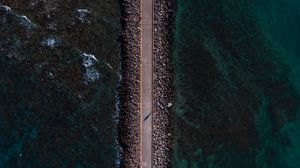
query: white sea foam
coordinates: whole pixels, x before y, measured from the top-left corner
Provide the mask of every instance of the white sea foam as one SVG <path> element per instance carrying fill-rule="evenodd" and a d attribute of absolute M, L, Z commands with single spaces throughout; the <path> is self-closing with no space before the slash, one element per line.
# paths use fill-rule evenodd
<path fill-rule="evenodd" d="M 85 67 L 84 82 L 87 85 L 95 82 L 99 80 L 100 79 L 100 75 L 98 70 L 97 70 L 95 66 L 98 62 L 98 61 L 94 55 L 85 53 L 82 53 L 81 56 L 83 60 L 83 64 L 81 64 Z"/>
<path fill-rule="evenodd" d="M 52 49 L 61 45 L 62 41 L 59 39 L 55 37 L 46 37 L 48 38 L 44 38 L 41 43 L 42 46 L 48 47 L 52 48 Z"/>
<path fill-rule="evenodd" d="M 83 61 L 83 65 L 86 67 L 90 67 L 95 65 L 98 61 L 94 55 L 90 54 L 83 53 L 82 55 Z"/>
<path fill-rule="evenodd" d="M 29 18 L 28 20 L 28 17 L 24 15 L 19 15 L 13 11 L 10 7 L 4 5 L 0 5 L 0 8 L 4 8 L 6 11 L 7 12 L 12 15 L 16 17 L 14 18 L 17 18 L 17 20 L 21 26 L 22 26 L 28 30 L 31 30 L 37 27 Z"/>
<path fill-rule="evenodd" d="M 21 25 L 28 29 L 32 29 L 36 27 L 36 25 L 35 24 L 30 21 L 32 20 L 29 20 L 26 16 L 22 15 L 23 16 L 18 16 L 19 20 Z"/>
<path fill-rule="evenodd" d="M 77 11 L 78 19 L 79 19 L 81 23 L 90 23 L 89 19 L 89 15 L 92 13 L 88 10 L 86 9 L 78 9 Z"/>
<path fill-rule="evenodd" d="M 90 67 L 88 68 L 87 68 L 85 73 L 84 76 L 85 82 L 83 83 L 88 84 L 93 83 L 99 80 L 100 79 L 100 75 L 97 69 L 93 67 L 92 68 Z"/>
<path fill-rule="evenodd" d="M 7 6 L 3 5 L 0 5 L 0 7 L 1 7 L 7 10 L 7 11 L 11 11 L 11 8 Z"/>

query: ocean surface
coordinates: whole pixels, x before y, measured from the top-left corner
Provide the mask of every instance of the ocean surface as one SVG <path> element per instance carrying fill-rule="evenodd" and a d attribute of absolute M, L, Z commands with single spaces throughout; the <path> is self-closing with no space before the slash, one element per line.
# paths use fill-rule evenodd
<path fill-rule="evenodd" d="M 120 34 L 119 11 L 119 1 L 93 0 L 62 1 L 58 0 L 45 1 L 31 0 L 24 1 L 14 0 L 0 0 L 0 168 L 111 168 L 118 162 L 116 158 L 117 154 L 116 131 L 116 89 L 119 78 L 119 73 L 120 56 L 118 39 Z"/>
<path fill-rule="evenodd" d="M 296 0 L 177 0 L 177 3 L 173 52 L 173 63 L 175 71 L 176 101 L 173 118 L 174 152 L 173 167 L 184 168 L 300 168 L 300 113 L 299 109 L 300 97 L 300 1 Z"/>

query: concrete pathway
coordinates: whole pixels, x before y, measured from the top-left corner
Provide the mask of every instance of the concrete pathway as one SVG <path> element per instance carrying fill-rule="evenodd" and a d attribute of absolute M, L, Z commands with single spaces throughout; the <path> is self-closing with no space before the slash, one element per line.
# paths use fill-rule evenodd
<path fill-rule="evenodd" d="M 153 155 L 152 148 L 152 103 L 153 105 L 152 98 L 152 79 L 153 47 L 153 0 L 142 0 L 142 17 L 141 21 L 142 25 L 142 46 L 141 54 L 142 62 L 142 75 L 141 73 L 142 84 L 141 88 L 142 92 L 141 94 L 142 98 L 141 97 L 142 104 L 141 102 L 142 108 L 141 106 L 142 117 L 141 121 L 142 127 L 142 146 L 141 150 L 142 156 L 141 156 L 143 168 L 152 168 L 152 153 Z"/>

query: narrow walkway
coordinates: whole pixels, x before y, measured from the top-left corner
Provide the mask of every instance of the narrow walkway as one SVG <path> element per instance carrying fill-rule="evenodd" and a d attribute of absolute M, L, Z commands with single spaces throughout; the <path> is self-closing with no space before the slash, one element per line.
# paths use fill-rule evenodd
<path fill-rule="evenodd" d="M 153 93 L 152 88 L 152 73 L 153 67 L 152 69 L 153 57 L 153 28 L 153 0 L 142 0 L 142 14 L 141 18 L 142 28 L 141 34 L 142 32 L 142 49 L 141 53 L 142 63 L 142 84 L 141 88 L 142 92 L 142 99 L 141 97 L 142 105 L 141 109 L 142 115 L 142 124 L 142 146 L 141 150 L 142 154 L 142 164 L 143 168 L 152 168 L 152 153 L 153 155 L 152 148 L 152 106 L 153 102 L 152 93 Z"/>

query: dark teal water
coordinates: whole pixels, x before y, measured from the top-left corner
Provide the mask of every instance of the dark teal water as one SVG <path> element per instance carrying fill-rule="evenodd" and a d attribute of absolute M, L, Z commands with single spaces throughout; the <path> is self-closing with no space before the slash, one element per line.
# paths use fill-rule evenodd
<path fill-rule="evenodd" d="M 117 155 L 116 130 L 116 121 L 114 117 L 116 113 L 116 89 L 119 78 L 118 72 L 120 56 L 118 39 L 120 34 L 119 19 L 119 1 L 91 0 L 65 1 L 56 0 L 46 1 L 38 1 L 0 0 L 0 168 L 109 168 L 114 167 Z"/>
<path fill-rule="evenodd" d="M 294 0 L 177 0 L 177 7 L 175 28 L 174 61 L 176 92 L 176 108 L 174 112 L 174 167 L 182 168 L 186 167 L 215 168 L 300 168 L 300 121 L 299 117 L 300 91 L 300 51 L 299 47 L 300 41 L 300 1 Z"/>

